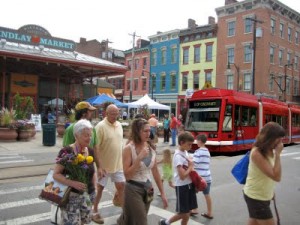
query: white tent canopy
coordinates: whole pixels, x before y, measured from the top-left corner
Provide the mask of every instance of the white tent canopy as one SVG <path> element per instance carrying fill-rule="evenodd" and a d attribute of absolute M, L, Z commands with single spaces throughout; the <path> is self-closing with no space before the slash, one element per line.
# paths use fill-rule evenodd
<path fill-rule="evenodd" d="M 56 105 L 56 99 L 57 101 L 56 97 L 55 99 L 53 99 L 49 101 L 48 100 L 48 105 Z M 63 106 L 64 102 L 62 99 L 58 98 L 58 102 L 58 106 Z"/>
<path fill-rule="evenodd" d="M 131 108 L 138 108 L 144 105 L 147 105 L 149 109 L 169 110 L 170 110 L 170 106 L 169 106 L 162 104 L 158 103 L 153 100 L 147 95 L 147 94 L 143 96 L 143 97 L 136 101 L 129 103 L 127 103 L 128 107 L 128 109 Z"/>

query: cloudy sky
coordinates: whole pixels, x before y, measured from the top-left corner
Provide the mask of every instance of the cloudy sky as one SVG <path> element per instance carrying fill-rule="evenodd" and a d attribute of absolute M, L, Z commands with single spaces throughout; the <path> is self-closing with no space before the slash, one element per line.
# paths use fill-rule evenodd
<path fill-rule="evenodd" d="M 15 29 L 27 24 L 34 24 L 42 26 L 49 31 L 52 36 L 62 38 L 69 39 L 79 43 L 80 37 L 84 37 L 88 40 L 96 39 L 100 41 L 107 39 L 112 42 L 109 46 L 117 49 L 124 50 L 132 48 L 132 38 L 131 34 L 135 31 L 137 36 L 144 39 L 148 39 L 148 36 L 154 35 L 158 31 L 169 31 L 169 30 L 186 28 L 189 17 L 194 19 L 198 25 L 204 25 L 208 23 L 208 16 L 212 16 L 216 18 L 215 8 L 220 7 L 224 5 L 225 0 L 186 0 L 182 1 L 166 0 L 83 0 L 53 0 L 49 1 L 33 0 L 1 0 L 0 26 Z M 300 3 L 296 0 L 282 0 L 280 1 L 300 13 Z"/>

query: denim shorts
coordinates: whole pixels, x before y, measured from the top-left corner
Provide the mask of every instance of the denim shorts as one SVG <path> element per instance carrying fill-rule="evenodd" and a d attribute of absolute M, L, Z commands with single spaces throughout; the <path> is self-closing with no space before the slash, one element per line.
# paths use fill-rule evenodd
<path fill-rule="evenodd" d="M 211 183 L 207 183 L 207 187 L 206 188 L 203 192 L 204 195 L 208 195 L 210 192 Z"/>

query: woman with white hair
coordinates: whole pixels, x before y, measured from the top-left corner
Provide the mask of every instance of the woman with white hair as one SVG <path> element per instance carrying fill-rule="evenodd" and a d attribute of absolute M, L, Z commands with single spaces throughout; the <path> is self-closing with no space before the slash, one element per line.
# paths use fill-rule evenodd
<path fill-rule="evenodd" d="M 73 133 L 74 131 L 75 142 L 61 149 L 58 155 L 53 177 L 55 180 L 72 188 L 67 205 L 61 208 L 61 212 L 62 224 L 75 225 L 80 225 L 90 223 L 92 218 L 91 206 L 90 201 L 93 201 L 95 197 L 95 185 L 96 175 L 93 163 L 94 154 L 93 149 L 89 147 L 90 139 L 91 141 L 93 127 L 89 121 L 85 119 L 80 119 L 74 126 Z M 74 169 L 81 169 L 84 167 L 78 168 L 73 167 L 71 166 L 79 164 L 84 166 L 86 178 L 84 182 L 79 175 L 74 175 Z M 88 198 L 84 193 L 88 192 Z M 68 156 L 72 161 L 66 159 Z"/>

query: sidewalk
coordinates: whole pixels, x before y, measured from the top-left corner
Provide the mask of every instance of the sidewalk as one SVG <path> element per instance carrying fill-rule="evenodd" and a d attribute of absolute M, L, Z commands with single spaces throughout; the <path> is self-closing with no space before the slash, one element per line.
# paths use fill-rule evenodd
<path fill-rule="evenodd" d="M 44 146 L 43 143 L 43 136 L 42 131 L 36 133 L 35 137 L 34 137 L 29 141 L 24 141 L 4 142 L 0 142 L 0 154 L 17 153 L 25 154 L 47 152 L 57 152 L 62 146 L 62 138 L 56 136 L 56 144 L 53 146 Z M 163 138 L 158 138 L 158 143 L 156 144 L 157 148 L 156 150 L 158 155 L 162 154 L 163 149 L 170 149 L 173 153 L 176 148 L 176 146 L 171 146 L 167 143 L 163 143 Z M 124 145 L 128 141 L 124 137 L 123 141 Z"/>

